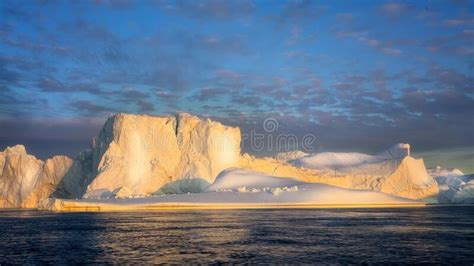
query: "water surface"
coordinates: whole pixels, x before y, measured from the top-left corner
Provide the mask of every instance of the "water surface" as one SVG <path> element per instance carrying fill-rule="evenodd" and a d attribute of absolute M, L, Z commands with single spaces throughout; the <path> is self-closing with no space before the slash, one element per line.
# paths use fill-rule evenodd
<path fill-rule="evenodd" d="M 301 209 L 176 211 L 97 213 L 59 213 L 32 211 L 0 211 L 0 264 L 11 263 L 175 263 L 198 262 L 202 263 L 223 262 L 241 263 L 246 262 L 314 263 L 318 262 L 337 263 L 455 263 L 470 265 L 474 264 L 474 207 L 457 206 L 396 209 L 333 209 L 329 210 Z"/>

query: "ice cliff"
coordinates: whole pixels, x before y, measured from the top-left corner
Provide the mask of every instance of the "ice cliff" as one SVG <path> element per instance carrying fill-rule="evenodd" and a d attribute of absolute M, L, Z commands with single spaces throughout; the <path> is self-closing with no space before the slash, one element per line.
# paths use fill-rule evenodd
<path fill-rule="evenodd" d="M 309 154 L 295 152 L 279 154 L 277 158 L 257 158 L 248 154 L 241 154 L 240 149 L 241 136 L 240 129 L 223 125 L 217 122 L 183 113 L 175 116 L 158 116 L 123 114 L 115 114 L 108 119 L 88 150 L 81 153 L 77 158 L 73 159 L 63 156 L 56 156 L 43 162 L 28 154 L 23 146 L 15 146 L 0 153 L 0 207 L 36 207 L 40 201 L 49 197 L 64 198 L 99 197 L 103 195 L 110 197 L 148 196 L 156 194 L 163 194 L 187 192 L 202 192 L 225 169 L 236 167 L 256 171 L 278 177 L 291 177 L 303 182 L 322 183 L 339 187 L 378 191 L 406 198 L 418 199 L 438 194 L 438 184 L 426 172 L 422 159 L 415 159 L 409 156 L 409 144 L 399 144 L 381 153 L 374 155 L 368 155 L 352 153 L 340 154 L 335 153 Z"/>
<path fill-rule="evenodd" d="M 81 197 L 84 192 L 86 180 L 83 177 L 81 164 L 65 156 L 55 156 L 49 159 L 44 162 L 27 153 L 25 147 L 20 144 L 15 146 L 6 148 L 4 152 L 0 152 L 0 208 L 7 208 L 15 207 L 28 208 L 34 208 L 38 205 L 39 201 L 52 196 L 58 197 L 71 198 Z"/>
<path fill-rule="evenodd" d="M 240 132 L 239 128 L 228 127 L 208 119 L 203 121 L 197 117 L 184 113 L 177 116 L 166 116 L 162 117 L 143 115 L 120 114 L 110 117 L 92 146 L 92 155 L 93 170 L 97 175 L 87 189 L 88 193 L 98 189 L 107 189 L 118 196 L 143 195 L 149 195 L 156 192 L 167 183 L 189 178 L 200 178 L 211 184 L 219 172 L 238 163 L 240 152 Z"/>

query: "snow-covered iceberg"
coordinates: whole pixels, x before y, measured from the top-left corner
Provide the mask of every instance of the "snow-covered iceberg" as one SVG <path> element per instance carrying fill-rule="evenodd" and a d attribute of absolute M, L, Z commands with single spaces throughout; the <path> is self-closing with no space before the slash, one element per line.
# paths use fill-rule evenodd
<path fill-rule="evenodd" d="M 303 182 L 292 178 L 276 177 L 242 169 L 234 168 L 225 170 L 219 174 L 215 181 L 201 193 L 172 194 L 138 198 L 113 198 L 107 197 L 100 199 L 66 200 L 62 199 L 50 199 L 43 201 L 39 208 L 56 211 L 85 211 L 147 210 L 156 209 L 179 208 L 187 209 L 204 208 L 296 208 L 353 207 L 383 207 L 406 206 L 424 206 L 424 202 L 406 199 L 374 191 L 345 189 L 323 184 Z"/>
<path fill-rule="evenodd" d="M 26 207 L 35 208 L 40 201 L 49 197 L 67 199 L 83 198 L 91 200 L 105 196 L 111 198 L 150 197 L 162 195 L 203 192 L 209 184 L 213 184 L 216 178 L 221 171 L 231 168 L 240 168 L 265 174 L 269 176 L 292 178 L 299 182 L 325 184 L 347 189 L 369 190 L 411 199 L 419 199 L 436 196 L 438 192 L 438 185 L 426 171 L 423 160 L 411 157 L 409 144 L 398 144 L 387 150 L 374 155 L 355 153 L 330 153 L 308 154 L 298 151 L 280 154 L 275 158 L 261 158 L 246 154 L 241 154 L 240 147 L 241 137 L 239 128 L 226 126 L 218 122 L 197 117 L 189 114 L 182 113 L 177 115 L 158 116 L 125 114 L 117 114 L 110 117 L 94 140 L 90 149 L 83 152 L 76 158 L 72 159 L 64 156 L 56 156 L 44 162 L 27 154 L 23 146 L 8 148 L 0 155 L 0 207 Z"/>

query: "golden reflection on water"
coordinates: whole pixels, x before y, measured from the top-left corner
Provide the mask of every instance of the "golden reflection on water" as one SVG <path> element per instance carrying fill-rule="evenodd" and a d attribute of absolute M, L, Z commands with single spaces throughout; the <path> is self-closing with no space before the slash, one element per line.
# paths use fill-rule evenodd
<path fill-rule="evenodd" d="M 354 263 L 436 263 L 472 264 L 474 260 L 474 214 L 473 207 L 427 207 L 412 209 L 327 209 L 321 210 L 303 209 L 217 210 L 85 213 L 65 213 L 13 211 L 0 213 L 0 262 L 21 264 L 34 262 L 58 264 L 95 263 L 133 264 L 166 263 L 180 264 L 187 263 L 317 263 L 321 262 L 341 264 Z"/>
<path fill-rule="evenodd" d="M 98 248 L 104 249 L 104 260 L 113 261 L 118 253 L 131 259 L 139 261 L 144 258 L 151 260 L 155 263 L 178 261 L 194 261 L 201 257 L 215 256 L 218 260 L 220 252 L 209 252 L 208 247 L 226 247 L 234 243 L 238 244 L 248 237 L 249 229 L 237 215 L 232 215 L 232 209 L 224 214 L 220 212 L 153 212 L 140 219 L 132 218 L 133 222 L 128 219 L 117 222 L 106 224 L 107 229 L 97 237 Z M 112 216 L 118 215 L 113 212 Z M 228 215 L 232 216 L 231 221 Z"/>

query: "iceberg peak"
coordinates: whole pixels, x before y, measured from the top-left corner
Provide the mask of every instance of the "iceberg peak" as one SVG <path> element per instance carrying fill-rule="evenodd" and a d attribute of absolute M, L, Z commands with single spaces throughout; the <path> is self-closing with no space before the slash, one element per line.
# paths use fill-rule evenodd
<path fill-rule="evenodd" d="M 4 153 L 12 154 L 16 154 L 25 155 L 27 154 L 25 146 L 20 144 L 17 144 L 17 145 L 9 147 L 7 147 L 4 151 Z"/>

